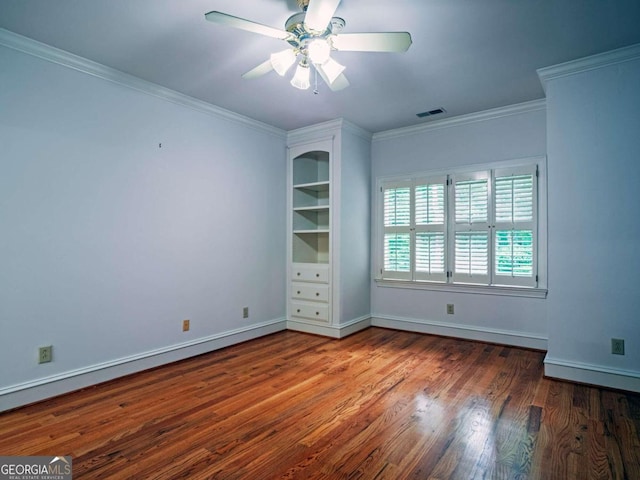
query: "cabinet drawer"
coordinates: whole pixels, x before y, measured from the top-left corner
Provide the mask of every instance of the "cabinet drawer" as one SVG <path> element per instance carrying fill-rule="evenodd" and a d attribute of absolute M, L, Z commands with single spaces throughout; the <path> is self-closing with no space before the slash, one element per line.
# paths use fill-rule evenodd
<path fill-rule="evenodd" d="M 329 289 L 327 285 L 318 285 L 299 283 L 293 283 L 291 294 L 294 299 L 308 300 L 327 303 L 329 299 Z"/>
<path fill-rule="evenodd" d="M 329 279 L 329 270 L 328 265 L 312 264 L 304 264 L 294 263 L 292 267 L 292 280 L 294 281 L 328 283 Z"/>
<path fill-rule="evenodd" d="M 324 322 L 328 322 L 329 316 L 329 312 L 328 305 L 318 304 L 316 305 L 296 302 L 292 302 L 291 307 L 291 315 L 295 317 L 301 317 L 309 319 L 322 321 Z"/>

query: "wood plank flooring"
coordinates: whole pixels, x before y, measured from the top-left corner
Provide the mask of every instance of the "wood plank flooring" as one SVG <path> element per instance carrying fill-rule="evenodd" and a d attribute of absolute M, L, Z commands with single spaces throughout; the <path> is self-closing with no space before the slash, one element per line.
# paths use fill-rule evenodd
<path fill-rule="evenodd" d="M 371 328 L 340 340 L 286 331 L 15 410 L 0 415 L 0 455 L 72 455 L 74 479 L 451 479 L 640 479 L 640 396 L 544 379 L 541 352 L 376 328 Z"/>

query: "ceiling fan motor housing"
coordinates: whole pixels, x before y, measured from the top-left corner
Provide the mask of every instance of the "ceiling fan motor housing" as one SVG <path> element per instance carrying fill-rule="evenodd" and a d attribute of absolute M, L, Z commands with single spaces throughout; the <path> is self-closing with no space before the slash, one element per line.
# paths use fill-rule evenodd
<path fill-rule="evenodd" d="M 295 14 L 288 18 L 285 24 L 285 30 L 295 36 L 287 41 L 293 46 L 301 50 L 306 47 L 307 43 L 311 40 L 316 38 L 325 39 L 331 35 L 338 32 L 343 29 L 346 23 L 341 17 L 333 17 L 330 22 L 325 31 L 320 33 L 308 31 L 304 24 L 306 13 L 304 11 Z"/>

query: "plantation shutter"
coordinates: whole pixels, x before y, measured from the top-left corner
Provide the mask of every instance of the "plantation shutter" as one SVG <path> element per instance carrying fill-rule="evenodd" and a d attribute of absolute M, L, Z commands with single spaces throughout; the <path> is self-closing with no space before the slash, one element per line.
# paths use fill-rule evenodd
<path fill-rule="evenodd" d="M 495 206 L 494 251 L 494 284 L 536 287 L 537 272 L 536 265 L 537 209 L 537 179 L 535 166 L 508 169 L 499 169 L 494 171 L 494 202 Z"/>
<path fill-rule="evenodd" d="M 415 213 L 414 224 L 415 252 L 414 261 L 414 280 L 422 280 L 446 282 L 446 241 L 445 237 L 446 227 L 447 198 L 446 185 L 446 176 L 419 179 L 415 180 L 414 195 L 414 209 Z"/>
<path fill-rule="evenodd" d="M 383 250 L 383 278 L 412 280 L 412 237 L 411 233 L 412 205 L 412 181 L 402 181 L 383 184 L 383 227 L 384 231 Z"/>
<path fill-rule="evenodd" d="M 454 176 L 452 180 L 453 188 L 453 210 L 452 214 L 453 234 L 450 243 L 453 254 L 453 262 L 452 281 L 458 283 L 489 284 L 490 246 L 489 224 L 490 218 L 489 172 L 478 172 L 471 174 Z"/>

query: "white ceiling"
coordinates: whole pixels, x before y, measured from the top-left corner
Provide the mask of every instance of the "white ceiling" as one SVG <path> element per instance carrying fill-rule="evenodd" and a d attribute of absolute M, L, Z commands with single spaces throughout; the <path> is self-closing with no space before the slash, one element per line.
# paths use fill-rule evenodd
<path fill-rule="evenodd" d="M 300 10 L 293 0 L 0 0 L 0 27 L 81 56 L 204 101 L 287 130 L 342 117 L 373 133 L 430 121 L 416 117 L 416 113 L 443 106 L 448 112 L 431 119 L 439 119 L 542 98 L 543 94 L 536 69 L 640 42 L 640 0 L 343 0 L 335 14 L 347 20 L 343 32 L 410 31 L 414 42 L 407 53 L 374 53 L 334 52 L 333 57 L 348 68 L 344 71 L 352 86 L 340 92 L 331 92 L 319 79 L 319 93 L 297 90 L 274 72 L 255 80 L 242 80 L 241 75 L 266 60 L 269 54 L 287 47 L 283 41 L 206 22 L 203 15 L 213 9 L 282 29 L 287 18 Z"/>

